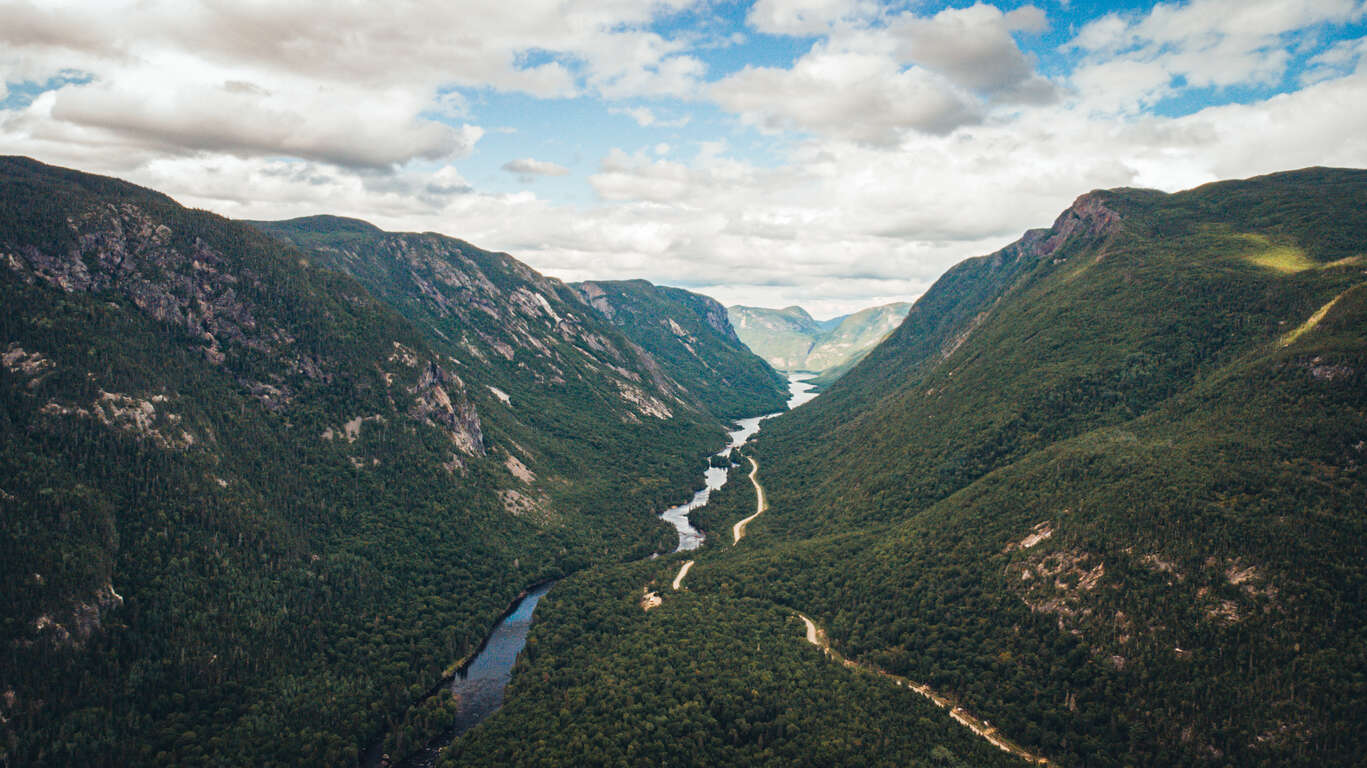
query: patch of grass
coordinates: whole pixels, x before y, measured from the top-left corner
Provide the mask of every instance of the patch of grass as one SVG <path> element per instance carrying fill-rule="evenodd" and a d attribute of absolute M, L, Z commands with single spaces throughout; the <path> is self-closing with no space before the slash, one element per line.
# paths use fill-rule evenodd
<path fill-rule="evenodd" d="M 1242 255 L 1245 259 L 1256 265 L 1285 274 L 1293 274 L 1320 266 L 1308 257 L 1303 249 L 1292 245 L 1277 243 L 1265 235 L 1254 233 L 1240 233 L 1232 236 L 1238 241 L 1255 249 Z"/>

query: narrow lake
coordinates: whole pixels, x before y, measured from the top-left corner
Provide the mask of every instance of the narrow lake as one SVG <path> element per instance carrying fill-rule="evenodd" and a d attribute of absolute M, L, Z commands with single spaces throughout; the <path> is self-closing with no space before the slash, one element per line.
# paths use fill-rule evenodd
<path fill-rule="evenodd" d="M 405 768 L 431 768 L 443 748 L 501 707 L 516 659 L 525 646 L 534 611 L 539 601 L 554 586 L 552 582 L 536 587 L 513 605 L 508 613 L 495 627 L 475 656 L 457 671 L 453 679 L 440 692 L 448 693 L 460 703 L 457 715 L 449 728 L 417 754 L 399 764 Z"/>

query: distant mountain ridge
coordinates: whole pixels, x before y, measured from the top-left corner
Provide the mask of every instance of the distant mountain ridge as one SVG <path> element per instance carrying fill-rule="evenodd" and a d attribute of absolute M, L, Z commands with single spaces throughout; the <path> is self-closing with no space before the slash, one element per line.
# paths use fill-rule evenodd
<path fill-rule="evenodd" d="M 817 373 L 813 380 L 819 386 L 828 386 L 892 332 L 911 308 L 911 303 L 900 302 L 870 308 L 818 322 L 800 306 L 772 309 L 736 305 L 726 308 L 731 322 L 743 342 L 779 371 Z"/>
<path fill-rule="evenodd" d="M 654 285 L 644 280 L 621 281 L 590 281 L 572 284 L 586 302 L 657 359 L 676 381 L 698 397 L 710 411 L 722 417 L 735 418 L 782 410 L 787 400 L 786 380 L 741 342 L 730 322 L 725 308 L 712 298 L 681 289 Z"/>

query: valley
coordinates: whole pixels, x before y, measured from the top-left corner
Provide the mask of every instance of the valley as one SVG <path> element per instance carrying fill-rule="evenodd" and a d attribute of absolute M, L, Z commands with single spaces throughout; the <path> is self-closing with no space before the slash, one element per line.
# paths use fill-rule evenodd
<path fill-rule="evenodd" d="M 660 592 L 661 604 L 643 612 L 631 597 L 677 580 L 682 565 L 630 566 L 575 576 L 532 635 L 533 649 L 504 714 L 448 757 L 449 766 L 492 760 L 551 765 L 584 758 L 576 745 L 594 739 L 611 755 L 674 764 L 801 762 L 837 765 L 876 760 L 990 765 L 993 758 L 936 730 L 939 717 L 1013 764 L 1046 759 L 1053 765 L 1354 764 L 1356 684 L 1314 661 L 1332 658 L 1360 670 L 1363 646 L 1341 623 L 1361 621 L 1337 564 L 1362 563 L 1360 462 L 1355 458 L 1364 424 L 1360 303 L 1364 283 L 1351 232 L 1365 231 L 1359 214 L 1301 191 L 1342 185 L 1345 200 L 1365 194 L 1363 173 L 1311 170 L 1163 196 L 1129 189 L 1085 195 L 1049 229 L 1033 231 L 1007 249 L 951 270 L 913 309 L 897 333 L 810 405 L 766 423 L 748 449 L 752 484 L 729 484 L 690 517 L 703 532 L 732 529 L 732 536 L 690 552 L 685 589 Z M 1214 220 L 1307 243 L 1317 267 L 1291 272 L 1267 268 L 1200 223 Z M 842 706 L 864 703 L 858 737 L 828 707 L 804 722 L 849 751 L 826 752 L 784 730 L 785 718 L 804 709 L 799 679 L 823 679 Z M 694 755 L 683 759 L 619 718 L 635 701 L 655 712 L 701 703 L 700 719 L 672 725 L 670 740 L 694 739 Z M 845 674 L 878 682 L 855 699 L 811 661 L 788 655 L 804 634 Z M 879 726 L 878 705 L 906 690 L 937 711 Z M 502 736 L 530 718 L 554 720 L 564 732 L 519 749 Z M 594 705 L 570 719 L 541 703 L 559 698 Z M 589 617 L 604 630 L 572 648 L 569 631 Z M 669 650 L 682 640 L 698 654 L 726 654 L 721 666 Z M 714 730 L 705 723 L 721 714 L 751 730 Z M 931 734 L 941 747 L 900 752 Z M 1312 331 L 1286 339 L 1318 315 Z M 1271 200 L 1258 209 L 1232 201 Z"/>
<path fill-rule="evenodd" d="M 1085 193 L 1048 226 L 949 270 L 838 378 L 778 372 L 745 345 L 716 300 L 639 280 L 562 283 L 504 255 L 443 235 L 394 232 L 335 216 L 244 223 L 184 208 L 152 190 L 14 157 L 0 160 L 0 339 L 3 401 L 1 582 L 12 602 L 5 616 L 0 712 L 4 765 L 266 764 L 407 765 L 933 765 L 1180 766 L 1353 764 L 1364 748 L 1357 725 L 1367 659 L 1360 607 L 1367 484 L 1363 482 L 1367 172 L 1317 168 L 1169 193 L 1123 188 Z"/>
<path fill-rule="evenodd" d="M 1367 0 L 1137 0 L 1121 3 L 863 0 L 318 2 L 311 0 L 0 0 L 0 768 L 1362 768 L 1367 755 Z"/>

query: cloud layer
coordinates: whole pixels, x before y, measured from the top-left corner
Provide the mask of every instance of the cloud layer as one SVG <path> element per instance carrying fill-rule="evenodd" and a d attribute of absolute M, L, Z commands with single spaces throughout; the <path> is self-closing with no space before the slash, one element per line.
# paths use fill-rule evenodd
<path fill-rule="evenodd" d="M 478 12 L 432 1 L 390 6 L 296 2 L 0 3 L 0 140 L 7 151 L 126 177 L 227 215 L 269 219 L 324 212 L 363 217 L 387 228 L 443 231 L 516 256 L 567 279 L 640 277 L 698 288 L 727 301 L 775 305 L 799 303 L 820 314 L 917 296 L 951 263 L 1002 246 L 1028 227 L 1045 225 L 1078 194 L 1097 187 L 1132 185 L 1171 189 L 1309 164 L 1367 166 L 1367 43 L 1352 34 L 1327 35 L 1363 21 L 1364 4 L 1355 0 L 1205 0 L 1160 4 L 1144 12 L 1061 20 L 1029 4 L 1007 12 L 986 3 L 934 11 L 901 10 L 859 0 L 757 0 L 737 28 L 716 27 L 708 5 L 677 2 L 558 0 L 482 4 Z M 581 161 L 612 120 L 632 127 L 634 142 L 609 144 Z M 487 117 L 499 94 L 518 94 L 517 109 Z M 762 47 L 773 39 L 794 51 L 785 59 Z"/>

